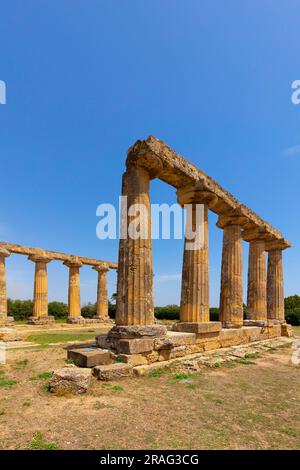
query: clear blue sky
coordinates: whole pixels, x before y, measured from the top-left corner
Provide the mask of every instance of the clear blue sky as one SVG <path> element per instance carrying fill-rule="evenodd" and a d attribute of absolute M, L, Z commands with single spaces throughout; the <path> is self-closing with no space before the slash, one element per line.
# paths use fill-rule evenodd
<path fill-rule="evenodd" d="M 117 261 L 118 241 L 99 241 L 95 234 L 97 205 L 104 202 L 117 203 L 127 147 L 151 134 L 163 140 L 209 174 L 233 194 L 284 233 L 294 246 L 284 254 L 286 295 L 300 293 L 299 271 L 300 263 L 299 241 L 300 229 L 299 213 L 300 183 L 300 107 L 291 103 L 291 82 L 300 78 L 299 41 L 299 1 L 254 0 L 250 2 L 214 0 L 89 0 L 12 0 L 1 3 L 0 56 L 0 78 L 7 84 L 7 105 L 0 105 L 0 147 L 1 169 L 0 212 L 0 239 L 8 241 Z M 183 243 L 178 241 L 154 241 L 155 304 L 178 303 L 180 294 L 180 278 Z M 32 296 L 34 265 L 24 257 L 13 255 L 7 261 L 8 288 L 10 297 L 28 298 Z M 210 213 L 211 305 L 218 305 L 222 240 L 222 231 L 215 227 L 216 217 Z M 66 300 L 68 270 L 58 262 L 48 264 L 50 300 Z M 82 303 L 96 300 L 96 273 L 86 266 L 82 271 Z M 151 187 L 152 202 L 176 202 L 174 189 L 156 180 Z M 115 289 L 115 275 L 109 275 L 110 295 Z M 244 243 L 246 275 L 248 246 Z M 296 151 L 285 151 L 294 146 Z"/>

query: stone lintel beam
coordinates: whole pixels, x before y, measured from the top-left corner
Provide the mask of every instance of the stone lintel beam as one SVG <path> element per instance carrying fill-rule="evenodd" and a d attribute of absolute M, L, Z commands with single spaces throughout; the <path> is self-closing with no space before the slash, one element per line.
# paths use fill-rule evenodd
<path fill-rule="evenodd" d="M 253 229 L 245 230 L 242 232 L 242 236 L 243 240 L 249 242 L 257 240 L 261 240 L 266 242 L 274 239 L 274 236 L 268 232 L 265 228 L 266 227 L 260 227 Z"/>
<path fill-rule="evenodd" d="M 206 203 L 209 209 L 219 214 L 225 214 L 232 211 L 248 219 L 248 224 L 247 228 L 260 227 L 264 227 L 267 234 L 271 235 L 273 239 L 283 239 L 282 234 L 276 229 L 262 219 L 253 211 L 241 203 L 231 194 L 223 188 L 213 179 L 173 150 L 162 141 L 150 135 L 145 141 L 138 140 L 128 151 L 126 164 L 128 168 L 132 166 L 137 166 L 144 169 L 149 172 L 151 179 L 156 177 L 178 189 L 190 187 L 190 192 L 203 192 L 199 202 Z M 190 198 L 194 199 L 192 193 Z"/>
<path fill-rule="evenodd" d="M 5 248 L 0 246 L 0 257 L 5 257 L 3 258 L 10 256 L 11 252 Z"/>
<path fill-rule="evenodd" d="M 94 266 L 98 265 L 102 266 L 106 266 L 111 269 L 117 269 L 118 264 L 113 262 L 107 261 L 99 260 L 92 258 L 78 256 L 70 254 L 62 253 L 50 250 L 45 250 L 40 248 L 30 247 L 15 244 L 6 242 L 0 242 L 0 249 L 5 249 L 12 253 L 30 256 L 33 255 L 40 255 L 48 257 L 52 260 L 64 261 L 68 261 L 76 258 L 80 260 L 82 264 Z"/>

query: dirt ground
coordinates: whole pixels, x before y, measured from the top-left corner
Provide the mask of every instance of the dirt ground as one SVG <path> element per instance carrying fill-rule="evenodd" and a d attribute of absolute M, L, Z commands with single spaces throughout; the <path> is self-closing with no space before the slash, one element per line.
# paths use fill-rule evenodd
<path fill-rule="evenodd" d="M 291 350 L 287 348 L 264 354 L 248 364 L 237 364 L 213 370 L 206 369 L 202 372 L 184 378 L 168 372 L 155 376 L 128 379 L 108 384 L 93 379 L 89 393 L 81 396 L 55 396 L 47 390 L 50 372 L 65 365 L 66 352 L 61 346 L 32 348 L 8 351 L 8 362 L 0 368 L 0 449 L 138 449 L 300 449 L 300 368 L 291 362 Z"/>

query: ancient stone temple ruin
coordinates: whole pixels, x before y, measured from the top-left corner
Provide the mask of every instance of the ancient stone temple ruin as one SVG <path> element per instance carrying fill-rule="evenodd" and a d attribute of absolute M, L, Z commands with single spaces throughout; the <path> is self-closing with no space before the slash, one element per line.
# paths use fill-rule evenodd
<path fill-rule="evenodd" d="M 107 335 L 100 335 L 97 339 L 98 346 L 109 350 L 128 366 L 117 364 L 96 367 L 95 373 L 100 378 L 105 377 L 105 369 L 114 367 L 121 372 L 122 366 L 126 373 L 142 364 L 149 364 L 203 351 L 252 342 L 289 334 L 289 328 L 284 319 L 284 306 L 282 252 L 291 246 L 279 231 L 263 220 L 254 212 L 242 204 L 210 177 L 175 152 L 163 142 L 151 136 L 146 141 L 138 141 L 129 149 L 122 184 L 122 195 L 127 197 L 128 208 L 131 204 L 142 203 L 149 209 L 147 225 L 148 235 L 145 239 L 120 238 L 119 247 L 116 323 Z M 187 250 L 185 244 L 183 257 L 180 321 L 173 325 L 172 331 L 167 331 L 165 327 L 155 322 L 154 313 L 152 254 L 149 187 L 153 178 L 158 178 L 176 188 L 179 205 L 204 204 L 204 242 L 199 250 Z M 223 242 L 220 303 L 220 321 L 216 322 L 209 319 L 209 279 L 208 214 L 209 210 L 219 215 L 217 225 L 223 232 Z M 246 320 L 243 320 L 242 240 L 249 242 L 247 309 Z M 129 226 L 131 218 L 127 213 L 126 222 Z M 268 255 L 268 264 L 266 269 L 266 251 Z"/>
<path fill-rule="evenodd" d="M 54 323 L 54 317 L 48 315 L 48 295 L 47 264 L 52 261 L 60 261 L 69 268 L 68 309 L 68 323 L 87 323 L 110 322 L 108 315 L 107 273 L 111 269 L 117 269 L 117 264 L 109 261 L 105 261 L 48 250 L 44 250 L 40 248 L 28 247 L 5 242 L 0 242 L 0 326 L 11 324 L 15 320 L 7 315 L 6 265 L 5 264 L 5 259 L 12 254 L 25 255 L 34 263 L 35 267 L 33 297 L 33 315 L 29 318 L 28 323 L 42 325 Z M 98 272 L 97 303 L 97 313 L 95 317 L 91 319 L 86 319 L 81 316 L 80 295 L 80 267 L 87 265 Z"/>

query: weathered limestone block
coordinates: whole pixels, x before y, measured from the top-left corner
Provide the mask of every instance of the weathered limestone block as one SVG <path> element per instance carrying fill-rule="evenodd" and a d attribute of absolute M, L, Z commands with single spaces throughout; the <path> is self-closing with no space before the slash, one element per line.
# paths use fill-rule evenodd
<path fill-rule="evenodd" d="M 167 338 L 169 338 L 175 346 L 186 345 L 190 345 L 195 343 L 196 339 L 196 334 L 194 333 L 181 332 L 173 331 L 168 331 L 167 334 Z"/>
<path fill-rule="evenodd" d="M 172 339 L 168 337 L 162 337 L 155 340 L 153 346 L 154 350 L 159 350 L 157 351 L 164 350 L 170 350 L 174 348 L 175 346 L 175 345 Z"/>
<path fill-rule="evenodd" d="M 55 318 L 54 316 L 46 315 L 45 316 L 39 317 L 32 316 L 28 318 L 28 319 L 27 323 L 33 325 L 41 325 L 54 324 L 55 322 Z"/>
<path fill-rule="evenodd" d="M 141 338 L 137 339 L 122 339 L 115 343 L 115 347 L 116 347 L 119 353 L 128 354 L 136 354 L 148 352 L 152 351 L 154 346 L 154 342 L 153 339 L 145 338 Z"/>
<path fill-rule="evenodd" d="M 123 362 L 132 366 L 132 367 L 140 365 L 148 364 L 148 361 L 145 355 L 139 354 L 129 354 L 131 355 L 123 354 L 119 354 L 117 357 Z"/>
<path fill-rule="evenodd" d="M 100 349 L 92 348 L 87 348 L 85 349 L 76 349 L 68 350 L 67 357 L 72 360 L 76 366 L 80 367 L 89 368 L 94 367 L 100 365 L 111 364 L 111 355 L 109 350 Z"/>
<path fill-rule="evenodd" d="M 176 323 L 172 326 L 174 331 L 183 332 L 188 332 L 198 334 L 196 335 L 203 334 L 212 333 L 216 333 L 221 331 L 222 326 L 221 322 L 207 322 L 203 323 L 183 322 L 178 322 L 180 323 Z"/>
<path fill-rule="evenodd" d="M 238 225 L 226 225 L 222 224 L 222 219 L 220 216 L 218 226 L 224 226 L 223 237 L 222 265 L 221 276 L 220 309 L 220 317 L 223 327 L 230 328 L 243 326 L 243 282 L 242 275 L 243 271 L 242 260 L 242 244 L 241 227 Z M 226 223 L 230 223 L 227 219 Z"/>
<path fill-rule="evenodd" d="M 223 329 L 220 334 L 220 343 L 222 348 L 246 343 L 250 341 L 244 327 L 239 329 Z"/>
<path fill-rule="evenodd" d="M 0 330 L 0 341 L 7 342 L 15 341 L 19 341 L 23 339 L 22 338 L 18 332 L 15 329 L 6 327 L 1 327 Z"/>
<path fill-rule="evenodd" d="M 243 329 L 249 341 L 250 342 L 254 342 L 263 340 L 268 339 L 269 335 L 267 326 L 262 327 L 258 326 L 250 326 L 248 327 L 244 327 Z"/>
<path fill-rule="evenodd" d="M 281 336 L 281 325 L 279 324 L 275 324 L 271 325 L 268 325 L 267 329 L 268 331 L 268 337 L 271 338 L 277 337 Z"/>
<path fill-rule="evenodd" d="M 93 375 L 99 380 L 106 381 L 115 380 L 131 376 L 133 372 L 132 373 L 133 369 L 132 365 L 124 363 L 115 363 L 110 365 L 96 366 L 93 370 Z"/>
<path fill-rule="evenodd" d="M 107 334 L 99 334 L 101 335 L 97 335 L 95 339 L 96 339 L 96 343 L 99 348 L 105 349 L 109 349 L 111 346 L 111 342 L 109 339 Z"/>
<path fill-rule="evenodd" d="M 91 379 L 91 369 L 87 369 L 74 367 L 65 367 L 54 372 L 49 384 L 49 388 L 50 392 L 54 393 L 58 393 L 71 392 L 75 394 L 79 394 L 87 392 Z"/>
<path fill-rule="evenodd" d="M 290 337 L 294 336 L 294 334 L 293 330 L 292 325 L 291 325 L 284 323 L 282 324 L 281 325 L 281 336 L 285 336 Z"/>
<path fill-rule="evenodd" d="M 108 338 L 126 339 L 130 339 L 146 337 L 158 337 L 167 335 L 167 330 L 165 326 L 157 324 L 152 325 L 127 325 L 129 326 L 121 325 L 117 325 L 112 328 L 108 334 Z"/>

